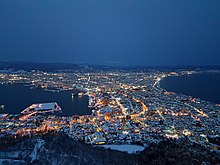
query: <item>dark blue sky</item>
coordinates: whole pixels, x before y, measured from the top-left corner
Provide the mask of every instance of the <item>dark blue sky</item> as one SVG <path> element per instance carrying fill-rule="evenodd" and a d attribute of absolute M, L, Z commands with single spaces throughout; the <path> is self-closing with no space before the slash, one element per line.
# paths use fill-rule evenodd
<path fill-rule="evenodd" d="M 0 60 L 21 60 L 43 62 L 58 62 L 81 63 L 124 65 L 208 65 L 220 64 L 220 0 L 0 0 Z"/>

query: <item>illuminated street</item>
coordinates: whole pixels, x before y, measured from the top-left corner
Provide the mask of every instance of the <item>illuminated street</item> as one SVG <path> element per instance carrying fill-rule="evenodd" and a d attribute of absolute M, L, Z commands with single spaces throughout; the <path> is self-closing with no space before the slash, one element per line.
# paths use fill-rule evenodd
<path fill-rule="evenodd" d="M 49 131 L 57 131 L 69 135 L 72 139 L 85 141 L 85 143 L 96 144 L 140 144 L 145 146 L 153 142 L 157 143 L 165 138 L 176 138 L 187 137 L 192 141 L 213 149 L 218 149 L 216 145 L 209 143 L 207 136 L 218 136 L 220 132 L 219 126 L 220 122 L 219 111 L 219 106 L 217 105 L 193 98 L 188 96 L 180 95 L 166 91 L 159 86 L 160 80 L 168 76 L 188 74 L 194 73 L 190 71 L 176 72 L 119 72 L 103 72 L 101 71 L 85 73 L 81 72 L 63 73 L 50 73 L 38 71 L 21 73 L 0 73 L 0 81 L 2 84 L 13 83 L 24 83 L 29 84 L 30 88 L 40 87 L 47 91 L 51 92 L 65 90 L 80 90 L 79 96 L 84 95 L 89 95 L 89 108 L 93 110 L 91 115 L 62 117 L 51 115 L 51 110 L 36 112 L 25 113 L 28 109 L 17 115 L 9 114 L 1 115 L 1 137 L 10 136 L 17 138 L 21 136 L 33 135 L 37 133 L 43 134 Z M 96 137 L 97 132 L 103 133 Z"/>

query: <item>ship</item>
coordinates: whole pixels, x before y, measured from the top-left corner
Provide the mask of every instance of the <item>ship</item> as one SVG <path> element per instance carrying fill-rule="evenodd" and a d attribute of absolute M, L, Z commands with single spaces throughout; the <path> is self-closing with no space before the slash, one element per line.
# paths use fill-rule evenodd
<path fill-rule="evenodd" d="M 79 95 L 80 97 L 84 95 L 84 94 L 85 93 L 82 92 L 78 93 L 78 97 Z"/>

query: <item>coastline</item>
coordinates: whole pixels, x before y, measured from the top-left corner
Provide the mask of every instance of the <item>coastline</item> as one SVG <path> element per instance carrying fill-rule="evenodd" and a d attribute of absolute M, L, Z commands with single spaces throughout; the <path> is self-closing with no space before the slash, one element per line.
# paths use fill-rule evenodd
<path fill-rule="evenodd" d="M 217 103 L 213 101 L 208 100 L 201 97 L 198 97 L 191 94 L 185 94 L 174 91 L 171 91 L 166 88 L 161 86 L 161 82 L 164 81 L 165 81 L 166 78 L 175 77 L 191 76 L 201 74 L 220 74 L 220 71 L 218 70 L 207 70 L 205 71 L 200 71 L 189 73 L 191 74 L 187 73 L 175 74 L 176 75 L 172 74 L 166 74 L 166 76 L 160 78 L 160 79 L 156 85 L 155 87 L 161 90 L 162 91 L 167 92 L 174 93 L 178 95 L 181 95 L 186 97 L 190 97 L 196 99 L 202 100 L 203 101 L 208 102 L 212 104 L 219 104 L 220 102 L 218 103 Z"/>
<path fill-rule="evenodd" d="M 3 83 L 1 88 L 1 92 L 8 96 L 1 100 L 2 102 L 0 105 L 5 105 L 5 108 L 3 109 L 2 110 L 0 106 L 0 113 L 13 115 L 20 114 L 20 112 L 32 104 L 51 102 L 57 102 L 62 108 L 64 110 L 62 114 L 59 114 L 59 116 L 80 115 L 86 115 L 91 114 L 91 113 L 88 107 L 89 103 L 89 98 L 86 94 L 82 97 L 76 98 L 79 95 L 70 97 L 72 93 L 79 92 L 78 90 L 69 90 L 65 89 L 61 91 L 52 91 L 44 90 L 46 89 L 40 87 L 32 89 L 30 85 L 26 85 L 26 83 Z M 14 91 L 17 91 L 20 96 L 24 96 L 25 97 L 20 97 L 16 99 L 16 97 L 12 95 Z M 28 99 L 24 103 L 20 104 L 18 100 L 24 100 L 24 99 L 27 94 Z M 10 105 L 9 106 L 10 102 L 14 102 L 15 100 L 15 104 Z M 84 108 L 82 109 L 78 107 L 82 104 Z M 13 87 L 13 88 L 8 91 L 9 87 Z M 6 85 L 5 87 L 3 86 Z M 9 97 L 12 96 L 14 97 Z"/>

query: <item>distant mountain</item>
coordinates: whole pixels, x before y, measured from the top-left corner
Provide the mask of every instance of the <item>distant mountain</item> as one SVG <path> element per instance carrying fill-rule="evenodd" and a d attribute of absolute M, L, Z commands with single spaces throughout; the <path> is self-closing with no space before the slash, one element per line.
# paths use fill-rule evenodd
<path fill-rule="evenodd" d="M 64 70 L 68 71 L 73 70 L 73 71 L 77 70 L 82 71 L 101 70 L 119 70 L 140 71 L 151 71 L 158 70 L 165 71 L 184 70 L 188 69 L 193 70 L 200 70 L 215 69 L 220 70 L 220 66 L 110 66 L 100 65 L 82 64 L 62 63 L 41 63 L 35 62 L 15 61 L 0 61 L 0 70 L 8 69 L 17 70 L 23 70 L 28 71 L 32 70 L 51 71 Z"/>
<path fill-rule="evenodd" d="M 74 70 L 81 69 L 85 67 L 84 65 L 71 64 L 63 63 L 37 63 L 33 62 L 15 61 L 4 61 L 0 62 L 0 69 L 4 69 L 21 70 L 34 70 L 51 71 L 65 69 L 69 69 Z"/>

